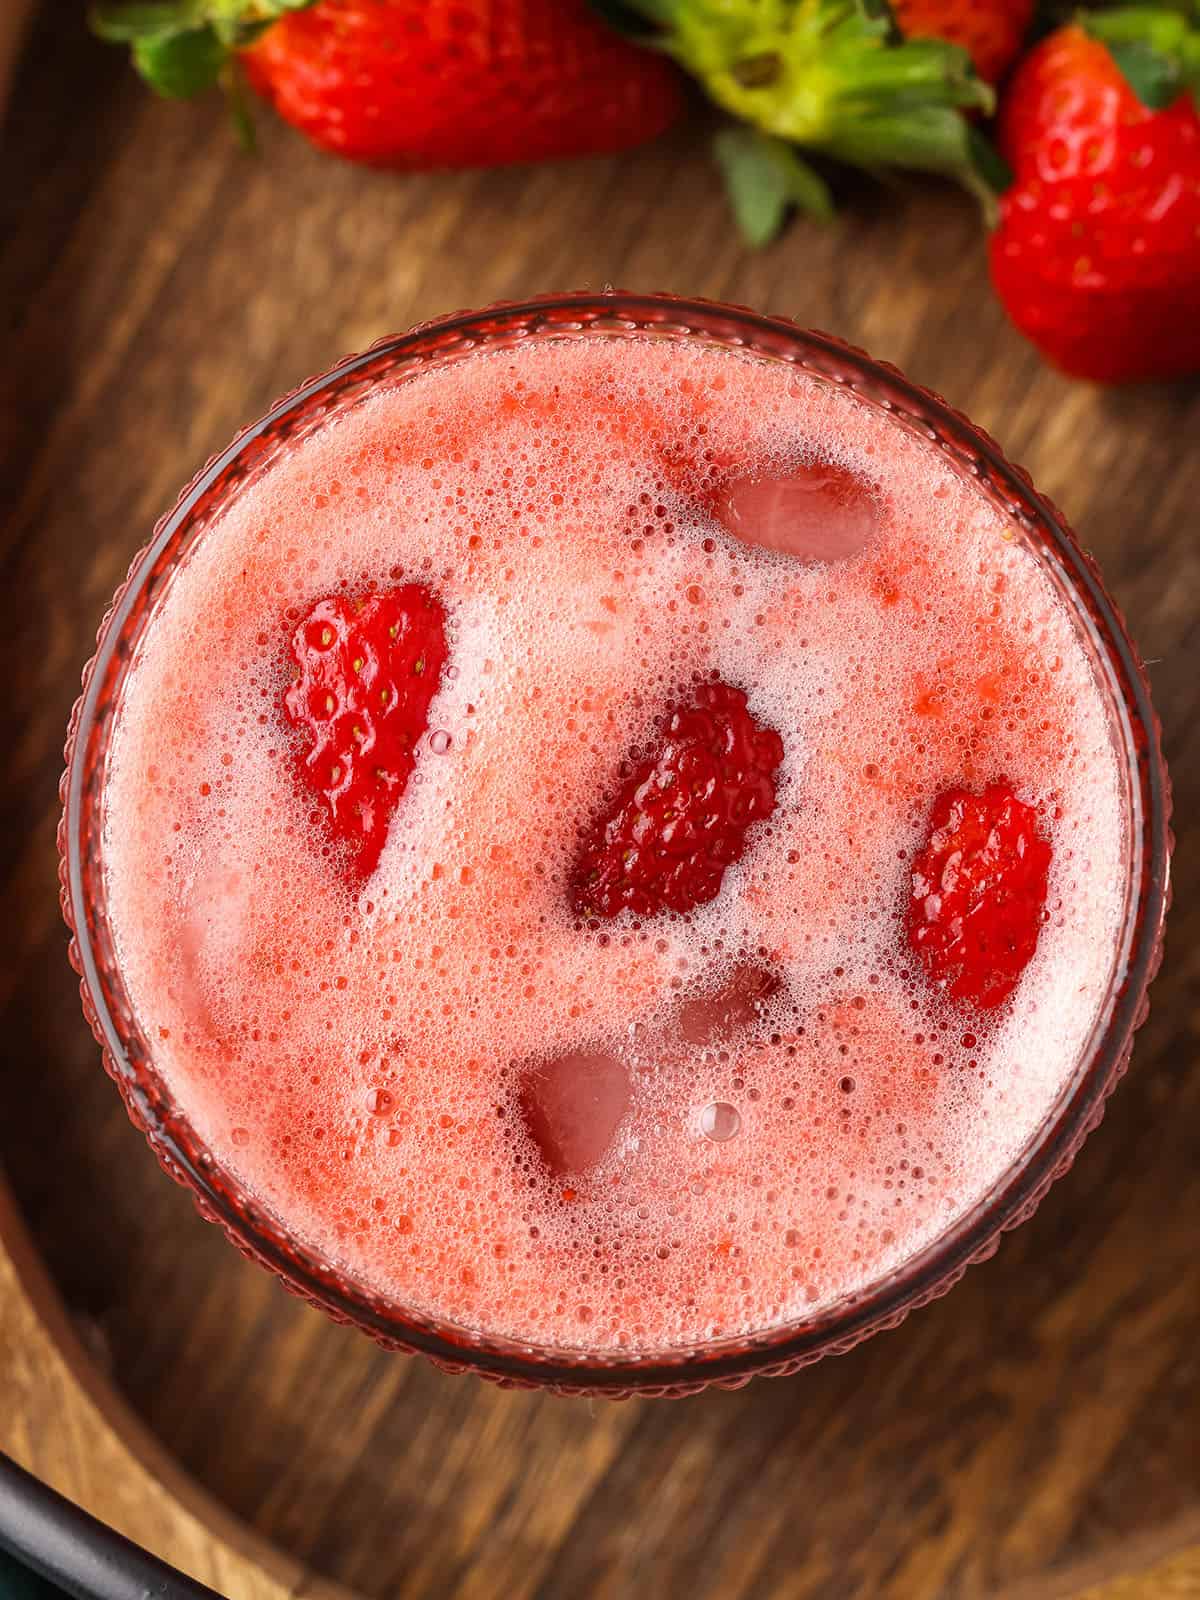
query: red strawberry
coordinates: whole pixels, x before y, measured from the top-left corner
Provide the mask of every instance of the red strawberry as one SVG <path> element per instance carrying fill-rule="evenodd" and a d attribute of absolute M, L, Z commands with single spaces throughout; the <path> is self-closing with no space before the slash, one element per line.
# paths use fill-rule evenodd
<path fill-rule="evenodd" d="M 748 710 L 745 693 L 718 681 L 701 685 L 690 705 L 669 714 L 657 753 L 639 762 L 611 803 L 588 830 L 574 868 L 571 891 L 574 908 L 587 917 L 610 918 L 627 909 L 642 917 L 666 910 L 684 914 L 717 896 L 726 867 L 742 857 L 749 826 L 770 816 L 775 806 L 775 773 L 783 757 L 783 742 L 776 731 L 758 723 Z"/>
<path fill-rule="evenodd" d="M 998 83 L 1017 56 L 1033 16 L 1034 0 L 892 0 L 892 12 L 902 32 L 909 38 L 938 38 L 961 46 L 970 56 L 980 77 L 992 84 Z"/>
<path fill-rule="evenodd" d="M 354 160 L 399 169 L 497 165 L 621 150 L 654 137 L 676 120 L 683 103 L 679 74 L 664 57 L 629 43 L 601 21 L 584 0 L 316 0 L 176 0 L 152 7 L 115 2 L 101 6 L 96 26 L 105 36 L 132 41 L 136 64 L 154 87 L 167 94 L 191 94 L 217 80 L 231 49 L 238 51 L 251 85 L 314 143 Z"/>
<path fill-rule="evenodd" d="M 354 874 L 366 878 L 378 862 L 394 807 L 406 788 L 447 654 L 442 606 L 423 587 L 411 583 L 381 592 L 371 590 L 353 601 L 339 596 L 318 601 L 296 630 L 290 648 L 299 673 L 283 699 L 288 720 L 309 737 L 301 768 L 305 781 L 326 805 L 333 835 L 351 848 Z"/>
<path fill-rule="evenodd" d="M 1072 375 L 1109 383 L 1200 372 L 1200 117 L 1195 86 L 1200 84 L 1200 32 L 1190 31 L 1184 17 L 1155 12 L 1157 32 L 1140 35 L 1147 15 L 1127 10 L 1055 31 L 1026 58 L 1012 79 L 1002 111 L 1000 137 L 1016 179 L 1001 201 L 1001 219 L 989 246 L 993 284 L 1013 321 L 1053 362 Z M 1138 98 L 1114 56 L 1132 71 L 1151 105 Z M 1092 34 L 1113 31 L 1119 16 L 1126 35 L 1109 45 Z"/>
<path fill-rule="evenodd" d="M 988 1010 L 1006 1001 L 1035 951 L 1043 920 L 1052 849 L 1037 831 L 1037 811 L 1017 798 L 1006 782 L 996 782 L 979 795 L 958 787 L 944 792 L 933 805 L 928 840 L 914 860 L 907 923 L 908 939 L 934 984 L 954 998 Z"/>
<path fill-rule="evenodd" d="M 320 0 L 312 9 L 294 13 L 269 30 L 244 58 L 251 84 L 315 143 L 356 159 L 393 167 L 487 166 L 614 151 L 638 144 L 666 130 L 682 109 L 679 77 L 665 60 L 628 44 L 596 18 L 584 0 Z"/>
<path fill-rule="evenodd" d="M 994 93 L 973 69 L 969 50 L 979 49 L 993 63 L 1009 45 L 1030 0 L 909 0 L 910 12 L 954 17 L 953 39 L 905 36 L 884 4 L 818 0 L 626 0 L 610 8 L 599 0 L 146 0 L 99 0 L 92 23 L 102 36 L 130 44 L 137 69 L 158 92 L 181 97 L 230 79 L 232 58 L 240 59 L 253 86 L 317 144 L 357 160 L 395 168 L 478 166 L 620 150 L 655 136 L 676 120 L 683 106 L 682 80 L 669 57 L 696 77 L 713 101 L 749 126 L 722 130 L 715 147 L 744 234 L 752 244 L 770 239 L 792 206 L 827 217 L 833 201 L 823 176 L 798 153 L 810 150 L 875 171 L 892 165 L 946 174 L 979 193 L 991 181 L 982 142 L 962 111 L 991 111 Z M 644 17 L 646 37 L 635 45 L 595 15 L 600 8 L 619 12 L 623 26 Z"/>

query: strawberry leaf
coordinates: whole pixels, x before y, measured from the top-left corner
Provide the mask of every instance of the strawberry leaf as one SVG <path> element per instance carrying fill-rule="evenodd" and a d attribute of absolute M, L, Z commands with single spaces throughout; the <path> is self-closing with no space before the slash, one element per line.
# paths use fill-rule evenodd
<path fill-rule="evenodd" d="M 307 8 L 314 0 L 103 0 L 90 14 L 92 30 L 107 41 L 129 44 L 136 69 L 158 93 L 183 98 L 208 89 L 221 79 L 223 67 L 232 55 L 251 44 L 285 12 Z"/>
<path fill-rule="evenodd" d="M 889 0 L 855 0 L 856 8 L 863 19 L 868 23 L 883 24 L 887 31 L 887 36 L 894 41 L 899 41 L 902 35 Z"/>
<path fill-rule="evenodd" d="M 182 0 L 147 0 L 143 3 L 129 2 L 94 6 L 89 19 L 92 30 L 100 37 L 111 42 L 130 43 L 138 40 L 169 36 L 196 28 L 205 22 L 204 9 L 201 4 L 189 4 Z"/>
<path fill-rule="evenodd" d="M 210 25 L 199 28 L 157 36 L 143 36 L 132 40 L 133 61 L 140 75 L 158 94 L 172 98 L 187 98 L 213 87 L 219 81 L 227 56 L 227 49 Z"/>
<path fill-rule="evenodd" d="M 789 211 L 794 207 L 824 222 L 833 216 L 833 202 L 825 181 L 787 145 L 749 128 L 730 127 L 717 134 L 713 143 L 714 156 L 721 170 L 740 232 L 748 245 L 756 249 L 770 242 L 779 232 Z"/>
<path fill-rule="evenodd" d="M 978 167 L 967 110 L 992 111 L 994 92 L 976 75 L 966 50 L 939 39 L 907 39 L 897 31 L 891 8 L 880 0 L 623 0 L 664 27 L 656 42 L 699 81 L 712 100 L 765 138 L 766 145 L 726 144 L 721 167 L 741 174 L 732 190 L 741 217 L 749 213 L 755 235 L 769 236 L 768 219 L 792 203 L 820 213 L 827 207 L 827 189 L 806 166 L 803 177 L 782 171 L 779 150 L 817 152 L 877 173 L 893 166 L 950 175 L 983 198 L 988 192 Z"/>
<path fill-rule="evenodd" d="M 228 107 L 241 144 L 250 151 L 255 145 L 253 127 L 238 70 L 237 52 L 248 47 L 285 12 L 305 9 L 314 0 L 103 0 L 90 12 L 90 26 L 100 38 L 129 46 L 133 64 L 140 75 L 160 96 L 187 99 L 220 84 L 225 90 Z"/>
<path fill-rule="evenodd" d="M 234 60 L 227 60 L 222 71 L 220 81 L 225 93 L 227 106 L 239 142 L 246 153 L 253 154 L 257 152 L 257 138 L 252 112 L 247 100 L 242 75 Z"/>
<path fill-rule="evenodd" d="M 972 125 L 968 131 L 968 144 L 973 165 L 981 180 L 993 194 L 1003 193 L 1013 182 L 1012 170 L 992 141 L 978 126 Z"/>
<path fill-rule="evenodd" d="M 1087 12 L 1080 20 L 1089 34 L 1104 44 L 1136 97 L 1150 110 L 1163 110 L 1190 87 L 1200 106 L 1200 6 L 1192 0 L 1179 0 L 1176 5 L 1119 6 L 1112 9 Z"/>
<path fill-rule="evenodd" d="M 1140 102 L 1150 110 L 1161 110 L 1172 104 L 1183 86 L 1182 74 L 1178 63 L 1161 54 L 1142 41 L 1131 40 L 1108 45 L 1109 52 L 1127 82 Z"/>

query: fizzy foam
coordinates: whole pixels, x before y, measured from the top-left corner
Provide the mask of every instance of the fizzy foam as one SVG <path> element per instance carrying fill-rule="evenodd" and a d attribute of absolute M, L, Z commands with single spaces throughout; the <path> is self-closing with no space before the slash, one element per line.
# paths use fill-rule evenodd
<path fill-rule="evenodd" d="M 103 850 L 110 917 L 125 983 L 165 1084 L 214 1157 L 304 1242 L 378 1295 L 460 1326 L 548 1346 L 665 1350 L 804 1317 L 874 1281 L 941 1233 L 992 1185 L 1030 1139 L 1076 1065 L 1105 996 L 1123 896 L 1124 802 L 1108 710 L 1071 617 L 1011 526 L 929 441 L 793 368 L 693 343 L 591 336 L 478 355 L 384 388 L 294 446 L 224 509 L 175 574 L 142 639 L 118 712 L 106 784 Z M 281 705 L 295 623 L 321 595 L 415 579 L 446 605 L 451 653 L 416 769 L 374 877 L 352 887 L 304 790 Z M 566 889 L 579 828 L 605 803 L 631 750 L 649 748 L 664 708 L 706 673 L 746 689 L 753 714 L 784 736 L 779 803 L 711 904 L 692 915 L 583 928 Z M 1040 810 L 1054 850 L 1046 926 L 1011 1005 L 985 1016 L 940 1000 L 907 956 L 902 919 L 911 859 L 938 791 L 1005 775 Z M 708 472 L 787 477 L 818 461 L 838 462 L 868 483 L 878 522 L 870 549 L 853 560 L 814 567 L 733 540 L 705 508 Z M 580 1176 L 548 1173 L 519 1112 L 522 1071 L 571 1052 L 607 1052 L 627 1064 L 632 1104 L 603 1163 Z M 748 965 L 781 979 L 758 1020 L 706 1045 L 686 1043 L 679 1018 Z"/>

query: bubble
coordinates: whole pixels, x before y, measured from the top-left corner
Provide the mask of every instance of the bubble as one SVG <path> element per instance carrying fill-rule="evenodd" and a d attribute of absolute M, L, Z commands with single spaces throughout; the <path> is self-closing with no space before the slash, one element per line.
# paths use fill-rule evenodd
<path fill-rule="evenodd" d="M 740 1133 L 742 1122 L 741 1115 L 735 1106 L 728 1102 L 718 1101 L 705 1106 L 700 1114 L 699 1123 L 701 1133 L 708 1139 L 717 1143 L 724 1143 L 736 1137 Z"/>

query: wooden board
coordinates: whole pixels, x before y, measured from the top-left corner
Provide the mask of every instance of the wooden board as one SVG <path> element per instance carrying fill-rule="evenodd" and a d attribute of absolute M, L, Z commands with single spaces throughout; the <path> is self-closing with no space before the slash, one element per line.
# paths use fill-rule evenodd
<path fill-rule="evenodd" d="M 531 1600 L 658 1595 L 720 1600 L 1068 1594 L 1166 1558 L 1200 1519 L 1200 1067 L 1197 1063 L 1200 871 L 1188 841 L 1200 797 L 1197 595 L 1200 591 L 1200 396 L 1194 384 L 1106 393 L 1053 376 L 1007 327 L 986 286 L 979 227 L 968 203 L 936 188 L 858 189 L 841 223 L 801 227 L 758 257 L 736 245 L 695 125 L 635 157 L 529 170 L 400 180 L 335 164 L 266 122 L 258 161 L 237 152 L 217 106 L 169 107 L 144 96 L 116 58 L 85 38 L 73 7 L 51 7 L 35 32 L 13 94 L 0 197 L 0 295 L 10 333 L 0 443 L 5 759 L 0 836 L 8 951 L 1 969 L 0 1155 L 40 1250 L 87 1346 L 151 1434 L 213 1496 L 297 1564 L 372 1597 Z M 793 1379 L 676 1403 L 595 1404 L 508 1393 L 389 1356 L 295 1303 L 199 1222 L 127 1124 L 79 1014 L 55 904 L 53 839 L 61 734 L 97 621 L 130 556 L 192 468 L 298 378 L 416 318 L 531 290 L 612 282 L 729 297 L 832 329 L 903 366 L 987 425 L 1086 533 L 1150 660 L 1185 832 L 1168 958 L 1130 1078 L 1071 1175 L 995 1259 L 901 1329 Z M 1155 1577 L 1121 1596 L 1176 1593 Z"/>
<path fill-rule="evenodd" d="M 201 1493 L 111 1387 L 101 1379 L 66 1316 L 4 1185 L 0 1183 L 0 1389 L 4 1402 L 0 1447 L 29 1471 L 115 1529 L 233 1600 L 289 1600 L 302 1593 L 310 1600 L 339 1600 L 340 1592 L 244 1529 L 222 1504 Z"/>

